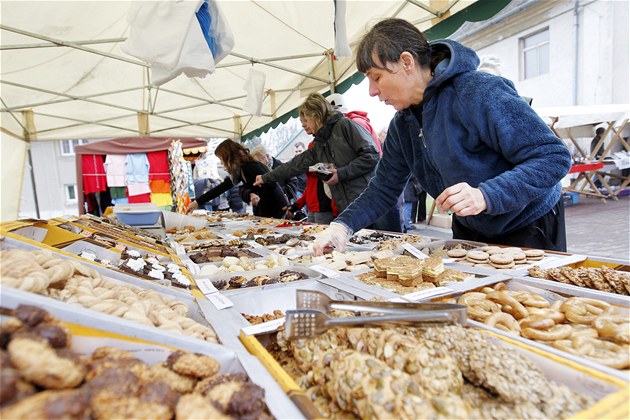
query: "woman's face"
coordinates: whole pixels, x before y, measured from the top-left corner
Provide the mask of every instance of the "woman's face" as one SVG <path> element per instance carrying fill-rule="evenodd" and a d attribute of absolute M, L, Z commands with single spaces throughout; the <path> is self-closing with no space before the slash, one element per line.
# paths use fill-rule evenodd
<path fill-rule="evenodd" d="M 321 126 L 316 120 L 313 116 L 307 115 L 305 114 L 300 116 L 300 121 L 303 128 L 307 134 L 311 135 L 315 135 Z"/>
<path fill-rule="evenodd" d="M 402 57 L 397 63 L 387 63 L 387 69 L 383 69 L 376 67 L 369 69 L 366 73 L 369 83 L 369 92 L 370 96 L 377 96 L 381 102 L 392 106 L 398 111 L 408 108 L 411 105 L 420 103 L 423 98 L 424 91 L 429 81 L 424 81 L 422 77 L 416 77 L 420 74 L 420 70 L 412 63 L 406 65 Z"/>

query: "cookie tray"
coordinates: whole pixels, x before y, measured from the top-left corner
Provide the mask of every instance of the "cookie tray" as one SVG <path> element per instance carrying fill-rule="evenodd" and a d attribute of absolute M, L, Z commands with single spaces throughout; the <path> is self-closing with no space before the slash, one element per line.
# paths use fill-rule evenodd
<path fill-rule="evenodd" d="M 598 363 L 571 354 L 557 349 L 538 341 L 533 340 L 501 330 L 480 322 L 469 319 L 469 323 L 479 328 L 490 330 L 495 333 L 546 351 L 564 358 L 572 360 L 578 363 L 606 373 L 630 383 L 630 372 L 610 368 Z M 568 297 L 563 296 L 532 283 L 522 278 L 511 278 L 513 279 L 499 280 L 506 284 L 509 290 L 519 290 L 533 292 L 543 297 L 551 303 L 560 300 L 564 300 Z M 615 314 L 630 318 L 630 308 L 626 307 L 615 307 Z M 602 300 L 598 297 L 588 293 L 582 294 L 570 294 L 570 296 L 584 297 Z M 487 283 L 484 285 L 490 285 L 499 281 L 492 283 Z"/>
<path fill-rule="evenodd" d="M 289 309 L 295 309 L 297 289 L 302 289 L 322 291 L 333 298 L 347 300 L 354 300 L 360 297 L 347 292 L 340 288 L 325 284 L 322 280 L 308 279 L 277 285 L 273 288 L 259 289 L 255 288 L 234 290 L 227 297 L 231 304 L 230 308 L 218 309 L 209 301 L 198 301 L 199 308 L 219 337 L 222 343 L 234 348 L 244 349 L 239 339 L 239 334 L 242 328 L 252 326 L 241 314 L 257 315 L 270 314 L 277 309 L 285 312 Z M 277 325 L 269 325 L 261 328 L 277 329 Z M 282 323 L 283 318 L 275 324 Z"/>
<path fill-rule="evenodd" d="M 606 418 L 613 419 L 627 419 L 630 415 L 629 392 L 628 383 L 614 376 L 581 364 L 529 344 L 522 342 L 484 330 L 494 344 L 509 348 L 525 356 L 533 362 L 540 368 L 547 378 L 564 385 L 575 391 L 591 396 L 598 400 L 594 405 L 583 411 L 575 414 L 572 418 L 579 419 Z M 248 350 L 257 357 L 270 372 L 283 389 L 302 410 L 304 415 L 308 418 L 321 418 L 313 404 L 306 398 L 297 384 L 265 348 L 261 341 L 266 336 L 248 335 L 241 333 L 240 339 Z"/>
<path fill-rule="evenodd" d="M 83 264 L 97 271 L 103 276 L 111 279 L 115 279 L 132 286 L 148 289 L 180 299 L 192 300 L 196 296 L 203 296 L 191 281 L 191 289 L 187 290 L 170 286 L 166 286 L 156 282 L 129 274 L 80 257 L 77 255 L 33 241 L 22 238 L 15 238 L 12 234 L 8 234 L 0 239 L 0 249 L 17 248 L 29 251 L 39 251 L 43 249 L 51 251 L 56 256 L 63 259 L 74 259 Z M 188 274 L 188 271 L 182 270 L 183 274 Z M 188 275 L 189 279 L 193 276 Z"/>
<path fill-rule="evenodd" d="M 609 303 L 623 306 L 630 307 L 630 296 L 613 293 L 562 283 L 557 281 L 532 277 L 527 271 L 517 276 L 522 278 L 522 279 L 543 288 L 561 293 L 565 293 L 577 296 L 587 296 L 602 300 Z M 606 266 L 618 271 L 626 272 L 630 271 L 630 262 L 622 260 L 612 259 L 601 257 L 587 257 L 580 255 L 574 255 L 570 260 L 556 261 L 541 266 L 543 269 L 556 268 L 567 266 L 573 268 L 578 268 L 582 267 L 589 268 L 597 268 Z"/>
<path fill-rule="evenodd" d="M 278 418 L 301 418 L 300 412 L 257 359 L 247 353 L 238 353 L 222 345 L 196 340 L 180 340 L 170 334 L 165 335 L 145 333 L 117 325 L 112 325 L 109 319 L 101 319 L 92 315 L 94 313 L 85 313 L 72 307 L 61 307 L 45 304 L 41 307 L 66 323 L 72 334 L 72 350 L 77 353 L 89 355 L 98 347 L 110 346 L 129 351 L 136 357 L 150 365 L 164 362 L 166 358 L 173 350 L 178 349 L 208 355 L 221 364 L 218 374 L 246 373 L 254 383 L 265 389 L 265 402 L 272 415 Z M 6 300 L 2 297 L 2 306 L 12 309 L 21 303 L 32 304 L 36 303 L 18 296 L 11 296 L 17 299 Z"/>

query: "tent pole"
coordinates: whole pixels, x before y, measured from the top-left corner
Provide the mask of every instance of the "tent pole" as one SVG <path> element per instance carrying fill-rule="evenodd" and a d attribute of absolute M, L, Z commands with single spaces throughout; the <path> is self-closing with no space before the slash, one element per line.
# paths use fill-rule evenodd
<path fill-rule="evenodd" d="M 33 165 L 31 150 L 31 142 L 29 139 L 28 144 L 28 149 L 27 153 L 28 161 L 30 169 L 30 175 L 33 191 L 34 205 L 35 203 L 36 218 L 40 220 L 40 213 L 38 199 L 36 184 Z"/>

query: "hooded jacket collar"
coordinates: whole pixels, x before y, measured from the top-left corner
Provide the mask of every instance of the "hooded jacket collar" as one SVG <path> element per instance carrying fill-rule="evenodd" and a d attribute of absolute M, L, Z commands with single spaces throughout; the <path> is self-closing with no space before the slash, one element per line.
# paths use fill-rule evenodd
<path fill-rule="evenodd" d="M 475 51 L 454 41 L 446 39 L 442 39 L 430 43 L 431 50 L 434 52 L 439 51 L 446 51 L 448 57 L 441 61 L 436 68 L 434 76 L 428 84 L 424 96 L 430 100 L 440 88 L 449 83 L 453 78 L 462 73 L 476 70 L 480 61 Z M 415 119 L 414 115 L 410 108 L 405 108 L 402 112 L 405 120 Z"/>
<path fill-rule="evenodd" d="M 315 141 L 322 142 L 326 142 L 330 137 L 332 132 L 333 126 L 344 116 L 339 112 L 335 112 L 330 115 L 326 120 L 323 125 L 316 134 Z"/>

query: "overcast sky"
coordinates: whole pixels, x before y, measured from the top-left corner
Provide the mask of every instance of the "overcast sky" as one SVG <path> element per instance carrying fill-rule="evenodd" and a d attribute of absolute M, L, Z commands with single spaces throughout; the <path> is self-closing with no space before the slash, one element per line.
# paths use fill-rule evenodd
<path fill-rule="evenodd" d="M 378 133 L 383 129 L 388 127 L 389 123 L 396 112 L 393 107 L 380 102 L 377 97 L 370 97 L 369 92 L 368 81 L 366 77 L 360 84 L 354 86 L 347 91 L 343 95 L 349 110 L 361 110 L 367 112 L 373 128 Z"/>

